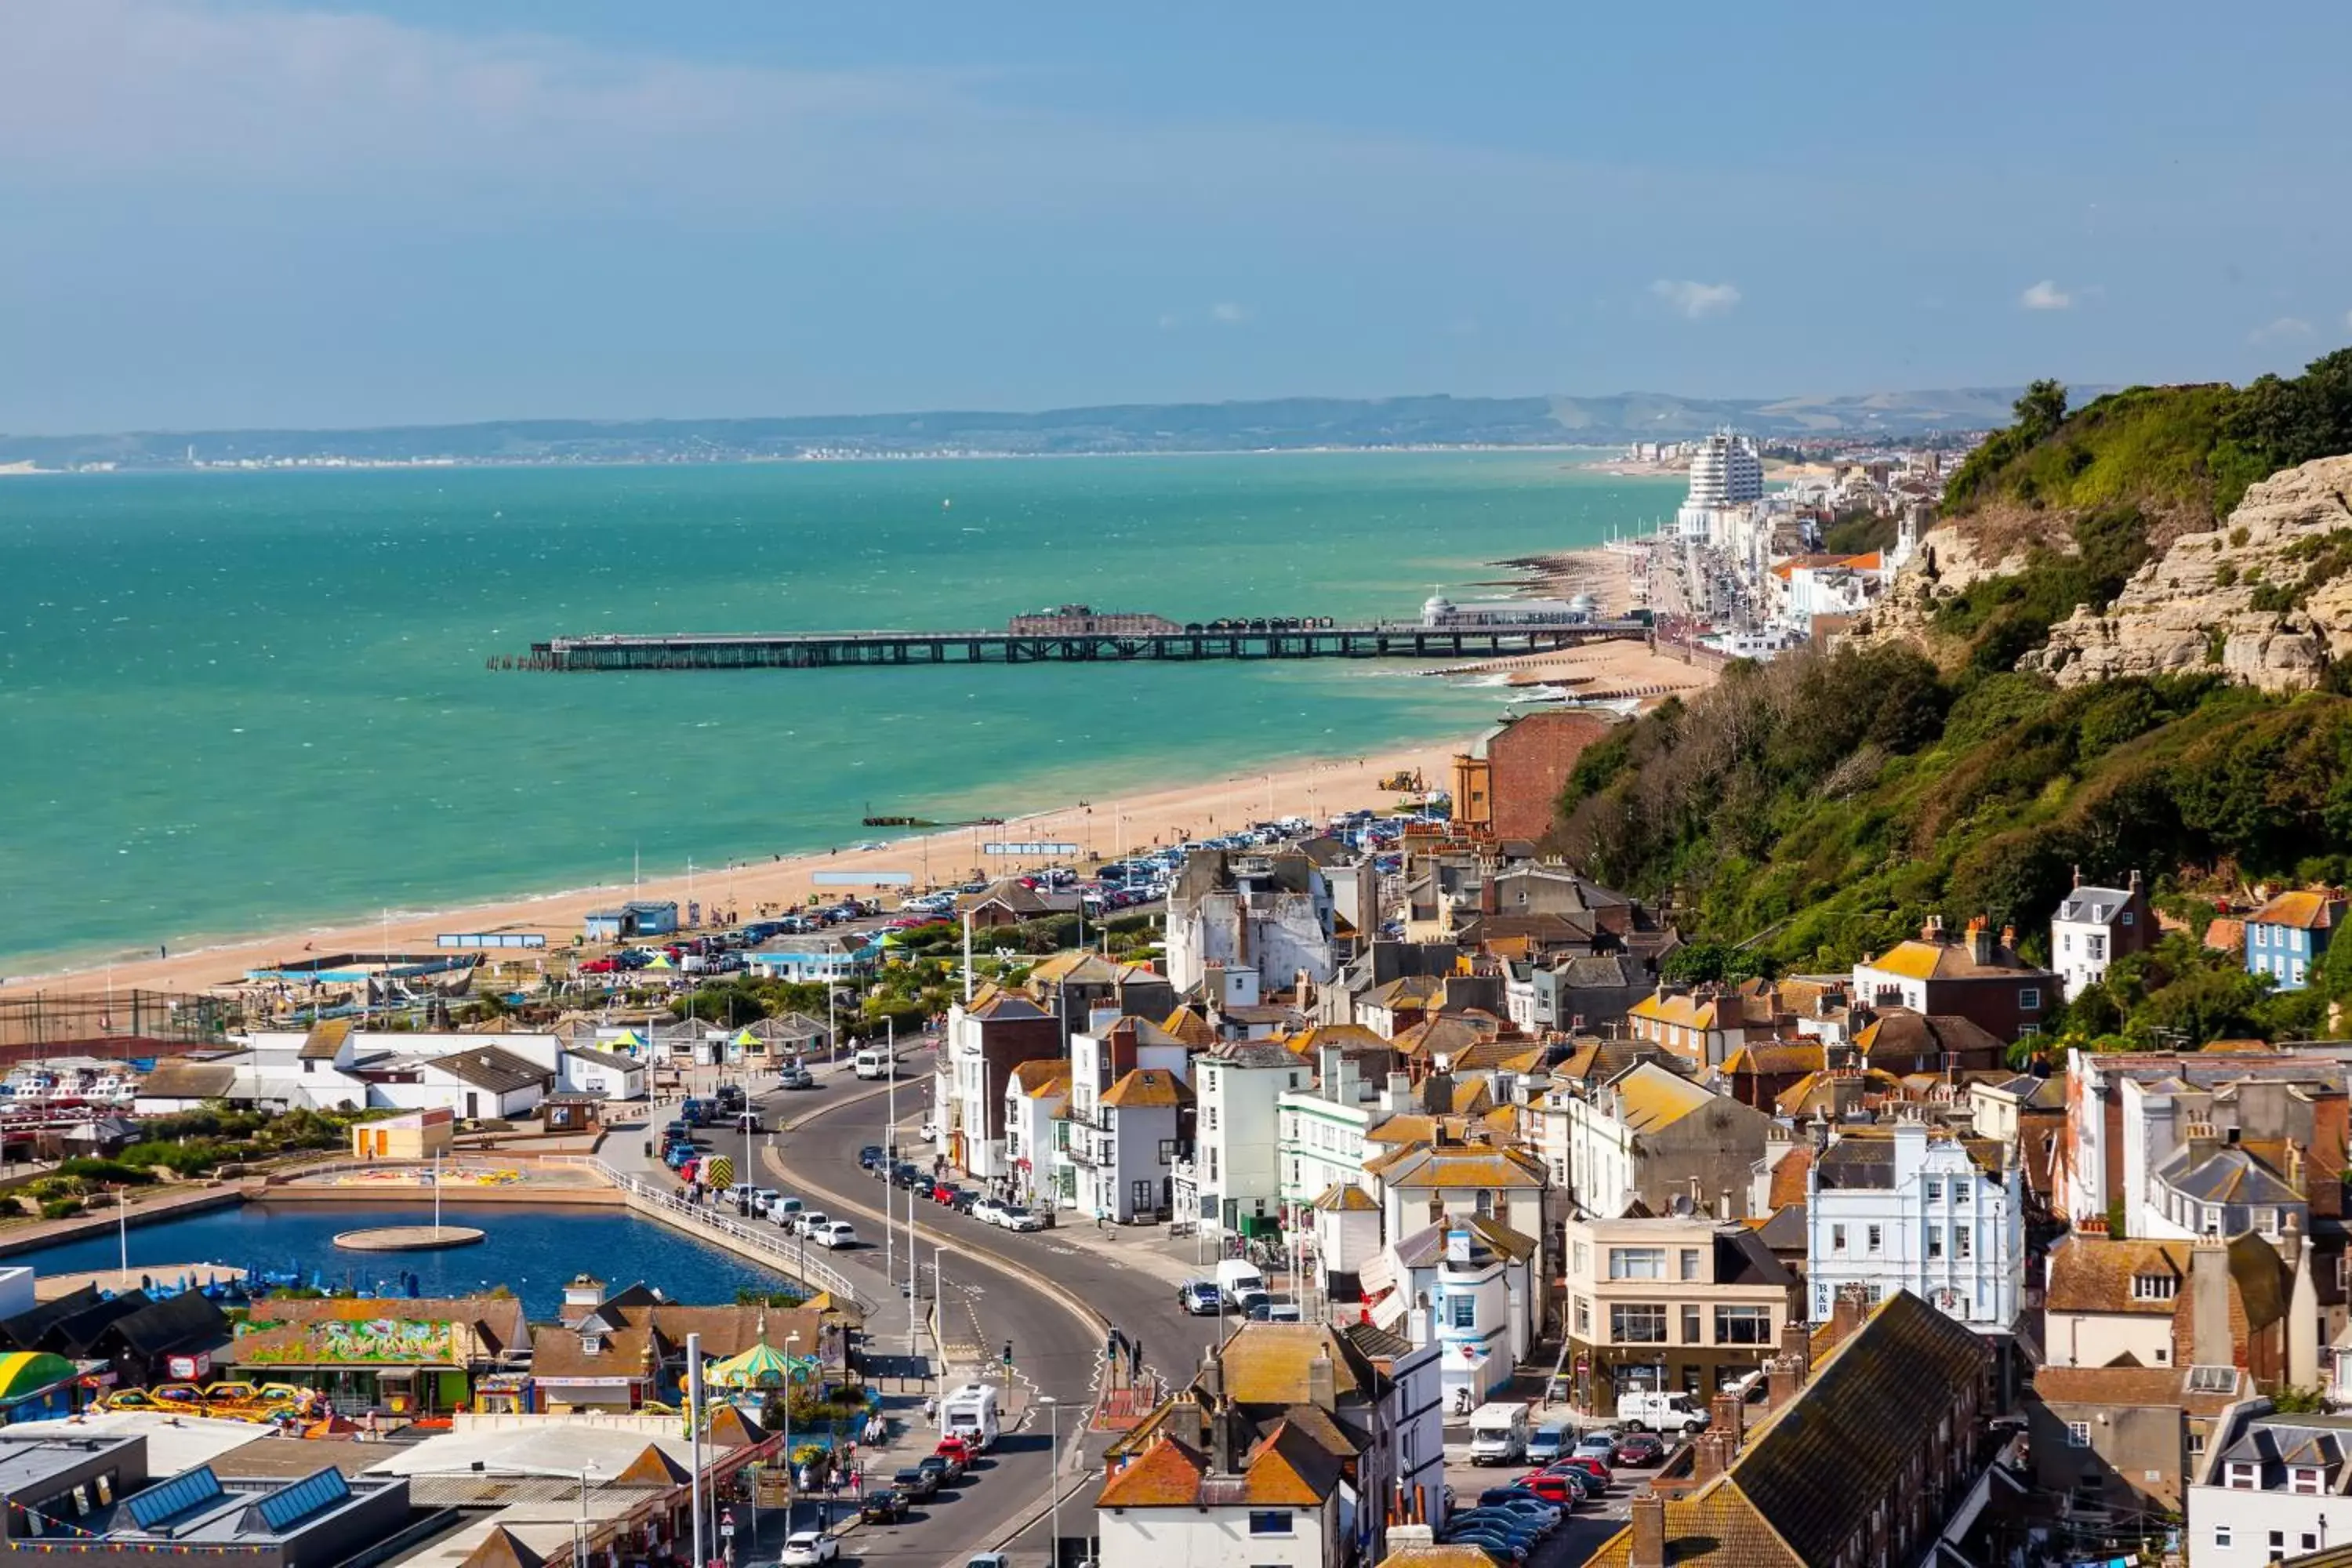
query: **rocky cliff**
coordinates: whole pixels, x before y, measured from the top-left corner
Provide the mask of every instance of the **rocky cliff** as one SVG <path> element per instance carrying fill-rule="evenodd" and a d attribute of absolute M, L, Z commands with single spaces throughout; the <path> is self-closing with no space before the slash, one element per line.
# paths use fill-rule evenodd
<path fill-rule="evenodd" d="M 2317 687 L 2329 661 L 2352 656 L 2352 456 L 2323 458 L 2284 470 L 2253 486 L 2219 530 L 2183 534 L 2137 571 L 2104 615 L 2082 607 L 2052 627 L 2047 645 L 2026 656 L 2019 667 L 2049 674 L 2063 687 L 2111 678 L 2217 668 L 2233 679 L 2277 692 Z"/>

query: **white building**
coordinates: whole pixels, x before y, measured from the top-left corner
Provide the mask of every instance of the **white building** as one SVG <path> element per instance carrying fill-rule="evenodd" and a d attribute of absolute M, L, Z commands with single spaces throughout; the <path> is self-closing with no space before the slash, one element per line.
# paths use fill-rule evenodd
<path fill-rule="evenodd" d="M 634 1058 L 580 1046 L 564 1050 L 560 1059 L 562 1073 L 561 1089 L 567 1092 L 598 1095 L 611 1100 L 626 1100 L 645 1098 L 648 1075 L 645 1064 Z"/>
<path fill-rule="evenodd" d="M 1172 1206 L 1174 1165 L 1185 1150 L 1181 1125 L 1192 1104 L 1187 1047 L 1141 1020 L 1119 1018 L 1096 1031 L 1071 1037 L 1071 1089 L 1063 1123 L 1067 1155 L 1073 1171 L 1075 1205 L 1082 1214 L 1124 1222 L 1163 1216 Z"/>
<path fill-rule="evenodd" d="M 1828 1321 L 1839 1287 L 1858 1284 L 1874 1302 L 1904 1289 L 1981 1332 L 2006 1332 L 2020 1311 L 2025 1264 L 2021 1168 L 1991 1140 L 1965 1142 L 1909 1120 L 1892 1128 L 1852 1130 L 1818 1152 L 1808 1173 L 1808 1280 L 1814 1322 Z"/>
<path fill-rule="evenodd" d="M 1333 894 L 1318 866 L 1305 853 L 1295 850 L 1253 853 L 1202 850 L 1190 854 L 1168 891 L 1167 927 L 1169 978 L 1180 994 L 1201 984 L 1210 964 L 1257 971 L 1269 989 L 1286 990 L 1301 976 L 1318 986 L 1338 973 Z"/>
<path fill-rule="evenodd" d="M 1067 1060 L 1040 1060 L 1021 1063 L 1008 1075 L 1004 1085 L 1003 1153 L 1006 1175 L 1014 1196 L 1024 1204 L 1051 1209 L 1075 1205 L 1075 1186 L 1062 1180 L 1071 1171 L 1059 1142 L 1070 1091 L 1071 1068 Z"/>
<path fill-rule="evenodd" d="M 1371 1321 L 1416 1345 L 1436 1345 L 1443 1398 L 1448 1410 L 1473 1407 L 1509 1384 L 1515 1369 L 1532 1349 L 1535 1240 L 1492 1221 L 1465 1218 L 1426 1225 L 1389 1246 L 1386 1270 L 1373 1270 L 1373 1279 L 1389 1287 L 1370 1307 Z"/>
<path fill-rule="evenodd" d="M 1277 1214 L 1282 1199 L 1278 1102 L 1284 1093 L 1312 1083 L 1312 1068 L 1286 1047 L 1269 1040 L 1229 1043 L 1195 1060 L 1192 1068 L 1197 1110 L 1193 1156 L 1187 1162 L 1194 1205 L 1177 1205 L 1180 1217 L 1191 1213 L 1223 1229 L 1234 1229 L 1241 1217 Z"/>
<path fill-rule="evenodd" d="M 2189 1568 L 2256 1568 L 2346 1544 L 2352 1537 L 2352 1521 L 2345 1494 L 2352 1478 L 2352 1416 L 2276 1414 L 2266 1398 L 2234 1405 L 2196 1469 L 2187 1493 L 2187 1545 Z"/>
<path fill-rule="evenodd" d="M 2157 935 L 2155 921 L 2137 870 L 2123 889 L 2082 884 L 2078 872 L 2075 883 L 2051 919 L 2052 967 L 2063 977 L 2064 995 L 2070 999 L 2079 996 L 2086 986 L 2102 981 L 2112 961 L 2151 946 Z"/>
<path fill-rule="evenodd" d="M 1370 1194 L 1378 1190 L 1364 1170 L 1368 1131 L 1389 1115 L 1377 1086 L 1361 1073 L 1357 1058 L 1338 1047 L 1329 1047 L 1321 1054 L 1321 1078 L 1314 1083 L 1282 1092 L 1278 1099 L 1279 1144 L 1277 1152 L 1280 1194 L 1286 1213 L 1293 1214 L 1319 1198 L 1335 1184 L 1360 1186 Z"/>
<path fill-rule="evenodd" d="M 1691 461 L 1686 498 L 1677 513 L 1677 531 L 1685 540 L 1705 542 L 1718 538 L 1727 525 L 1720 515 L 1762 499 L 1763 473 L 1760 455 L 1752 438 L 1726 430 L 1715 433 L 1696 449 Z"/>

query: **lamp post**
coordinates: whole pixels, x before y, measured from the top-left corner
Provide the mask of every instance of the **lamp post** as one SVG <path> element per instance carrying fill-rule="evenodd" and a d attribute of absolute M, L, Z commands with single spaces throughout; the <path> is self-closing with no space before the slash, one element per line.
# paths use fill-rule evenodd
<path fill-rule="evenodd" d="M 1048 1480 L 1050 1531 L 1048 1552 L 1049 1568 L 1059 1568 L 1058 1481 L 1059 1453 L 1058 1447 L 1058 1402 L 1054 1396 L 1043 1395 L 1037 1401 L 1047 1409 L 1049 1419 L 1049 1468 Z"/>
<path fill-rule="evenodd" d="M 793 1461 L 791 1434 L 793 1386 L 792 1348 L 800 1342 L 800 1334 L 795 1331 L 787 1336 L 785 1352 L 783 1443 L 782 1447 L 786 1471 L 786 1508 L 785 1533 L 788 1539 L 793 1530 L 798 1476 Z M 754 1545 L 756 1549 L 757 1522 L 755 1513 L 753 1525 Z"/>

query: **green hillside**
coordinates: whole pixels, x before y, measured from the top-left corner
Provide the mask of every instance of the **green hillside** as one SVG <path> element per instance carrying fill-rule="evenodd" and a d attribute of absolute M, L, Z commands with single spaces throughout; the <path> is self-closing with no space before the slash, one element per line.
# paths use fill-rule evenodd
<path fill-rule="evenodd" d="M 2352 450 L 2352 350 L 2292 381 L 2126 391 L 2068 415 L 2054 383 L 2029 391 L 2015 426 L 1987 445 L 1958 475 L 1950 506 L 1958 517 L 2000 508 L 2039 514 L 2049 528 L 2021 574 L 1982 581 L 1938 605 L 1935 632 L 1965 645 L 1967 657 L 1937 662 L 1901 644 L 1735 666 L 1717 687 L 1646 715 L 1584 755 L 1562 799 L 1553 845 L 1598 879 L 1670 904 L 1698 952 L 1684 962 L 1695 971 L 1836 971 L 1916 931 L 1928 913 L 2015 925 L 2028 952 L 2046 952 L 2046 921 L 2079 865 L 2088 878 L 2147 874 L 2160 903 L 2200 930 L 2215 895 L 2260 879 L 2344 881 L 2352 871 L 2352 700 L 2331 690 L 2275 698 L 2208 676 L 2118 680 L 2063 691 L 2012 668 L 2076 602 L 2105 603 L 2151 548 L 2152 516 L 2193 510 L 2210 521 L 2257 478 L 2329 451 Z M 2330 1000 L 2352 997 L 2352 950 L 2308 992 L 2275 997 L 2226 959 L 2182 939 L 2117 967 L 2113 983 L 2070 1008 L 2069 1027 L 2147 1044 L 2182 1033 L 2284 1037 L 2318 1032 Z"/>

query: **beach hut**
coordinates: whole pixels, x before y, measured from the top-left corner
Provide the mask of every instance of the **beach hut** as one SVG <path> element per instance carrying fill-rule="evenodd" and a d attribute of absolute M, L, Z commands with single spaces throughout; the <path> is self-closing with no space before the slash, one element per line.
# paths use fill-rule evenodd
<path fill-rule="evenodd" d="M 20 1352 L 0 1356 L 0 1424 L 62 1417 L 76 1413 L 75 1392 L 80 1377 L 73 1363 L 59 1355 L 43 1352 Z"/>

